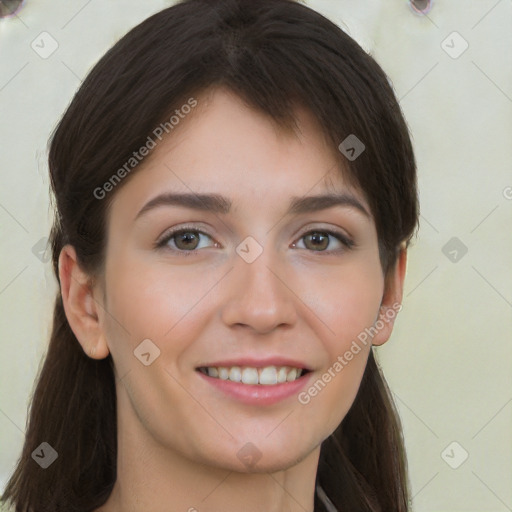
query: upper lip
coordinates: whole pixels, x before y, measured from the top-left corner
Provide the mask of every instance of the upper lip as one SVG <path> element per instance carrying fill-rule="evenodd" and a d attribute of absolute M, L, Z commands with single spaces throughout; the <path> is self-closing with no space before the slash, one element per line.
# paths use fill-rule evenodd
<path fill-rule="evenodd" d="M 228 359 L 199 365 L 198 368 L 215 367 L 232 367 L 236 366 L 241 367 L 248 367 L 261 368 L 271 366 L 282 367 L 287 366 L 311 371 L 311 368 L 303 362 L 285 357 L 277 356 L 273 357 L 268 357 L 264 359 L 258 359 L 250 357 L 244 357 Z"/>

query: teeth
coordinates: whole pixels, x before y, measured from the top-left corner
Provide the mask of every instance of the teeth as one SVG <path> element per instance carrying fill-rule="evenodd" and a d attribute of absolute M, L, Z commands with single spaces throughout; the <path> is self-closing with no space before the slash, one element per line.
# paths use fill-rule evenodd
<path fill-rule="evenodd" d="M 237 366 L 233 367 L 229 370 L 229 380 L 233 381 L 234 382 L 241 382 L 241 371 L 240 367 L 235 367 Z"/>
<path fill-rule="evenodd" d="M 212 377 L 219 377 L 219 372 L 217 368 L 213 367 L 209 367 L 207 370 L 209 376 Z"/>
<path fill-rule="evenodd" d="M 287 381 L 290 382 L 296 380 L 297 376 L 297 369 L 293 368 L 288 373 L 287 377 Z"/>
<path fill-rule="evenodd" d="M 230 368 L 222 367 L 215 367 L 201 368 L 202 373 L 214 378 L 218 378 L 222 380 L 229 380 L 235 382 L 241 382 L 250 385 L 273 385 L 281 383 L 296 381 L 302 374 L 304 370 L 286 366 L 280 367 L 270 366 L 262 368 L 244 367 L 235 366 Z"/>
<path fill-rule="evenodd" d="M 258 384 L 258 370 L 255 368 L 245 368 L 242 372 L 242 376 L 241 381 L 245 384 L 251 384 L 253 385 Z"/>
<path fill-rule="evenodd" d="M 278 383 L 282 383 L 286 382 L 287 374 L 287 368 L 285 367 L 281 367 L 277 373 L 277 381 Z"/>
<path fill-rule="evenodd" d="M 273 367 L 266 367 L 261 370 L 259 377 L 259 383 L 265 385 L 272 385 L 277 383 L 277 373 L 276 368 L 272 366 Z"/>

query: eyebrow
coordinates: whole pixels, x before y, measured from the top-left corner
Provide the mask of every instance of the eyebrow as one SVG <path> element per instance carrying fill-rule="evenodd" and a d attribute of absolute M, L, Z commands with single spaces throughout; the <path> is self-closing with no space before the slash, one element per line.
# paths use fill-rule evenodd
<path fill-rule="evenodd" d="M 146 203 L 137 214 L 134 220 L 136 220 L 144 214 L 153 209 L 163 206 L 178 206 L 200 211 L 205 211 L 222 214 L 228 214 L 232 205 L 232 201 L 226 197 L 218 194 L 184 193 L 164 193 L 155 197 Z M 303 197 L 292 197 L 286 214 L 301 214 L 314 212 L 338 206 L 355 208 L 367 217 L 371 217 L 368 211 L 356 197 L 347 193 L 330 193 Z"/>

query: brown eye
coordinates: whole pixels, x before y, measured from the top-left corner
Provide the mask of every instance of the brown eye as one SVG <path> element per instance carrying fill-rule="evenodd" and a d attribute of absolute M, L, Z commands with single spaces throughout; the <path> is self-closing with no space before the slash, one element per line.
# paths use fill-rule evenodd
<path fill-rule="evenodd" d="M 212 239 L 209 235 L 197 229 L 185 228 L 181 228 L 170 232 L 166 235 L 158 242 L 157 242 L 155 247 L 186 255 L 198 253 L 200 248 L 198 245 L 201 241 L 201 236 Z"/>
<path fill-rule="evenodd" d="M 313 232 L 313 233 L 305 235 L 303 238 L 310 241 L 310 246 L 308 247 L 308 243 L 305 243 L 306 247 L 314 250 L 324 250 L 328 247 L 329 243 L 329 238 L 324 233 L 320 232 Z"/>
<path fill-rule="evenodd" d="M 338 253 L 351 248 L 355 245 L 354 242 L 341 233 L 325 230 L 313 230 L 302 235 L 301 240 L 304 240 L 305 248 L 315 252 L 326 253 Z M 338 244 L 338 248 L 332 248 L 327 250 L 332 241 L 337 242 Z"/>
<path fill-rule="evenodd" d="M 181 250 L 192 250 L 196 248 L 199 242 L 199 238 L 195 232 L 191 231 L 183 231 L 172 236 L 175 241 L 177 248 Z"/>

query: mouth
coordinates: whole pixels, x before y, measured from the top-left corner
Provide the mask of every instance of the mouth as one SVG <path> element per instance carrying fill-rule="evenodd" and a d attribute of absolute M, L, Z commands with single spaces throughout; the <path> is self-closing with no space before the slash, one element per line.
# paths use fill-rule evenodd
<path fill-rule="evenodd" d="M 290 363 L 286 365 L 283 360 L 280 364 L 272 365 L 260 363 L 256 366 L 250 366 L 249 362 L 231 365 L 226 363 L 212 366 L 201 366 L 195 369 L 197 373 L 205 383 L 222 396 L 252 407 L 266 407 L 291 399 L 306 387 L 314 374 L 312 370 Z"/>
<path fill-rule="evenodd" d="M 261 367 L 232 365 L 234 366 L 205 366 L 199 367 L 195 370 L 211 378 L 251 386 L 275 386 L 281 384 L 294 382 L 309 373 L 310 369 L 292 366 L 282 366 L 272 365 Z"/>

